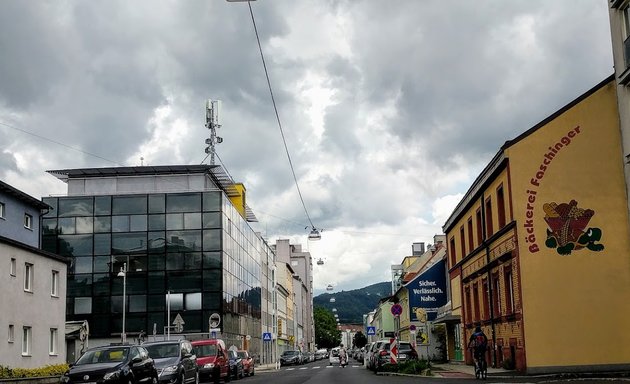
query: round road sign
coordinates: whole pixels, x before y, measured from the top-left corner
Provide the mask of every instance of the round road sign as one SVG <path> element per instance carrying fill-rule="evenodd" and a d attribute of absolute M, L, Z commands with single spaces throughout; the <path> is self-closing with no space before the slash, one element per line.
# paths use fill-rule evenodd
<path fill-rule="evenodd" d="M 394 304 L 391 308 L 391 313 L 396 317 L 400 316 L 402 313 L 403 309 L 401 305 L 399 304 Z"/>
<path fill-rule="evenodd" d="M 209 324 L 210 328 L 216 328 L 219 326 L 221 319 L 219 314 L 217 313 L 212 313 L 209 318 Z"/>

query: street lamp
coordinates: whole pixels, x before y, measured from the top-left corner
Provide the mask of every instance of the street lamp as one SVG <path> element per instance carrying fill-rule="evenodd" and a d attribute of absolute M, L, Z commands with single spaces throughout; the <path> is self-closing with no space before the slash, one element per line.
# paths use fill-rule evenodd
<path fill-rule="evenodd" d="M 126 279 L 127 267 L 127 263 L 124 263 L 124 264 L 120 271 L 117 275 L 119 277 L 123 277 L 123 308 L 122 327 L 121 340 L 124 345 L 126 342 L 126 333 L 125 329 L 126 321 Z"/>

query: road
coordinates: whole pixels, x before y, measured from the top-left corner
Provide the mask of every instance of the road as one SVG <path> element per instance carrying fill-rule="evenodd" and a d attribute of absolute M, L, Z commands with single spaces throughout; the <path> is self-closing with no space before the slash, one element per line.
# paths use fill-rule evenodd
<path fill-rule="evenodd" d="M 360 363 L 351 360 L 350 364 L 345 368 L 329 365 L 326 359 L 302 365 L 283 367 L 279 370 L 256 372 L 256 376 L 244 378 L 230 384 L 410 384 L 432 383 L 441 384 L 460 384 L 482 382 L 478 380 L 465 378 L 445 378 L 429 377 L 376 375 L 363 367 Z M 604 382 L 600 379 L 566 379 L 554 377 L 519 377 L 514 379 L 496 378 L 489 378 L 483 383 L 535 383 L 539 384 L 554 383 L 568 383 L 591 384 L 606 382 L 630 382 L 627 378 L 606 378 Z"/>

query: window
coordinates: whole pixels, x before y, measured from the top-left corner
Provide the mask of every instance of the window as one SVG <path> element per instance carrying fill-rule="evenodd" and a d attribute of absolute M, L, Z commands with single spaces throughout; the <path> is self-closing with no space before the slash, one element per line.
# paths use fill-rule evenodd
<path fill-rule="evenodd" d="M 469 218 L 467 223 L 468 237 L 468 241 L 470 250 L 472 253 L 472 251 L 475 247 L 474 248 L 473 231 L 473 227 L 472 218 L 473 217 Z"/>
<path fill-rule="evenodd" d="M 503 228 L 506 224 L 505 203 L 503 187 L 502 184 L 497 190 L 497 202 L 498 218 L 498 222 L 499 228 Z"/>
<path fill-rule="evenodd" d="M 51 276 L 51 296 L 53 296 L 57 297 L 58 295 L 59 274 L 59 272 L 53 270 Z"/>
<path fill-rule="evenodd" d="M 504 271 L 505 295 L 506 297 L 506 313 L 511 314 L 514 310 L 514 297 L 513 282 L 513 278 L 512 269 L 509 268 Z"/>
<path fill-rule="evenodd" d="M 4 219 L 5 217 L 5 204 L 1 202 L 0 203 L 0 218 Z"/>
<path fill-rule="evenodd" d="M 472 321 L 472 308 L 471 299 L 470 288 L 466 286 L 465 293 L 465 306 L 466 304 L 465 310 L 465 314 L 464 318 L 466 323 L 471 323 Z"/>
<path fill-rule="evenodd" d="M 624 37 L 624 57 L 626 68 L 630 65 L 630 6 L 626 6 L 622 11 L 623 15 Z"/>
<path fill-rule="evenodd" d="M 486 238 L 490 237 L 494 232 L 493 232 L 492 211 L 492 203 L 490 198 L 488 199 L 487 199 L 485 204 L 486 206 L 485 218 L 486 220 Z"/>
<path fill-rule="evenodd" d="M 455 242 L 454 238 L 451 238 L 449 243 L 449 248 L 451 268 L 455 266 L 456 264 L 456 259 Z"/>
<path fill-rule="evenodd" d="M 473 321 L 479 321 L 480 319 L 480 304 L 479 299 L 478 288 L 477 284 L 473 284 L 473 296 L 474 314 Z"/>
<path fill-rule="evenodd" d="M 25 291 L 32 292 L 33 282 L 33 265 L 29 263 L 25 263 L 24 280 L 24 289 Z"/>
<path fill-rule="evenodd" d="M 33 220 L 31 215 L 27 214 L 25 214 L 24 217 L 24 227 L 28 229 L 32 229 L 32 220 Z"/>
<path fill-rule="evenodd" d="M 463 225 L 460 228 L 460 243 L 461 249 L 462 259 L 466 257 L 465 235 Z"/>
<path fill-rule="evenodd" d="M 14 332 L 14 326 L 13 324 L 9 324 L 8 331 L 8 342 L 13 344 L 15 336 Z"/>
<path fill-rule="evenodd" d="M 11 258 L 10 261 L 10 275 L 12 276 L 16 276 L 16 260 L 15 258 Z"/>
<path fill-rule="evenodd" d="M 32 331 L 31 327 L 27 326 L 23 326 L 22 347 L 22 355 L 25 356 L 29 356 L 31 355 L 32 345 Z"/>
<path fill-rule="evenodd" d="M 500 287 L 500 282 L 498 273 L 494 274 L 493 274 L 492 278 L 493 286 L 493 308 L 494 314 L 493 312 L 494 317 L 498 317 L 500 316 L 502 311 L 501 312 Z"/>
<path fill-rule="evenodd" d="M 58 332 L 57 328 L 50 328 L 49 341 L 49 355 L 57 355 L 57 346 Z"/>
<path fill-rule="evenodd" d="M 481 211 L 477 209 L 476 214 L 477 234 L 477 244 L 478 246 L 482 244 L 483 240 L 482 220 Z"/>

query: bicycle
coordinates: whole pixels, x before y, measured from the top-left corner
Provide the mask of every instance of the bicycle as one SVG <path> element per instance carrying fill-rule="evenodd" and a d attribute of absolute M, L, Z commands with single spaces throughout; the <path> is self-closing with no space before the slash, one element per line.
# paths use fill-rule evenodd
<path fill-rule="evenodd" d="M 475 375 L 476 379 L 481 379 L 485 380 L 487 377 L 487 363 L 485 358 L 485 354 L 482 352 L 476 353 L 478 352 L 474 352 L 475 371 Z"/>

